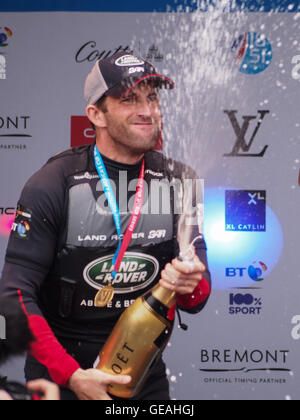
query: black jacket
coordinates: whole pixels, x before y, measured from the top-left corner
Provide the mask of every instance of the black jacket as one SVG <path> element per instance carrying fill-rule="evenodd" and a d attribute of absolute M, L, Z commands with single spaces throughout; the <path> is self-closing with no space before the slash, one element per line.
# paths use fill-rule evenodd
<path fill-rule="evenodd" d="M 54 157 L 27 182 L 17 206 L 17 214 L 8 246 L 1 284 L 2 295 L 17 295 L 32 324 L 33 332 L 43 341 L 44 330 L 48 326 L 58 341 L 65 338 L 103 344 L 122 312 L 139 296 L 152 288 L 159 280 L 161 271 L 179 252 L 177 237 L 178 218 L 177 211 L 178 202 L 182 199 L 172 187 L 170 196 L 166 197 L 168 189 L 162 189 L 163 184 L 184 178 L 196 179 L 196 175 L 190 168 L 168 159 L 158 152 L 148 152 L 145 157 L 145 183 L 147 191 L 144 208 L 128 250 L 113 285 L 115 293 L 112 303 L 104 308 L 94 307 L 95 294 L 111 280 L 111 261 L 118 243 L 115 226 L 104 195 L 101 183 L 94 164 L 93 145 L 68 150 Z M 120 208 L 123 234 L 128 226 L 130 215 L 127 204 L 132 202 L 141 165 L 123 165 L 104 158 L 110 180 L 115 181 L 117 200 Z M 206 246 L 201 236 L 195 243 L 198 256 L 207 267 Z M 206 300 L 180 308 L 191 313 L 197 313 L 204 307 Z M 198 227 L 192 226 L 191 240 L 200 235 Z M 37 341 L 34 353 L 37 360 L 41 343 Z M 160 196 L 163 202 L 160 214 L 153 214 L 159 210 L 160 203 L 158 191 L 163 191 Z M 46 365 L 53 355 L 39 357 Z M 208 269 L 205 278 L 210 288 L 210 275 Z M 63 383 L 67 377 L 67 372 L 65 378 L 57 377 L 55 381 Z M 43 346 L 42 352 L 48 353 Z"/>

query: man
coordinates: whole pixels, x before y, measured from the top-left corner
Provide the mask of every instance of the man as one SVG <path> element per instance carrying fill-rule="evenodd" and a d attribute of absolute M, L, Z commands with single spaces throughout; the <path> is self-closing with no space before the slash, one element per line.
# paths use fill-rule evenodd
<path fill-rule="evenodd" d="M 111 399 L 107 392 L 108 383 L 126 384 L 132 379 L 128 376 L 108 375 L 93 368 L 94 361 L 120 315 L 136 298 L 149 290 L 160 281 L 161 285 L 177 292 L 179 308 L 195 314 L 203 308 L 210 293 L 210 276 L 207 269 L 206 248 L 202 238 L 195 242 L 196 254 L 193 265 L 177 261 L 178 245 L 176 238 L 176 224 L 179 218 L 174 213 L 175 198 L 170 198 L 172 211 L 167 214 L 154 214 L 137 206 L 137 180 L 142 181 L 145 207 L 154 199 L 150 184 L 154 180 L 181 178 L 185 167 L 153 151 L 160 137 L 162 120 L 158 88 L 174 88 L 174 83 L 168 78 L 158 74 L 152 65 L 141 59 L 122 52 L 96 63 L 85 82 L 86 113 L 96 131 L 96 144 L 67 151 L 53 158 L 28 181 L 22 193 L 8 247 L 2 281 L 2 291 L 7 295 L 17 295 L 28 316 L 30 327 L 36 338 L 27 361 L 25 370 L 28 381 L 37 377 L 50 378 L 65 389 L 61 393 L 63 399 L 99 400 Z M 161 359 L 154 367 L 140 395 L 136 399 L 166 400 L 170 398 L 164 363 Z"/>

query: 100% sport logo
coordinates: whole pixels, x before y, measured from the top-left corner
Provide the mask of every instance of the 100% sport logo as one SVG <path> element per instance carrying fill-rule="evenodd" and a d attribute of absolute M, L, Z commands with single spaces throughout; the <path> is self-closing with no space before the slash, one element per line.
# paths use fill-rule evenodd
<path fill-rule="evenodd" d="M 235 294 L 231 293 L 229 296 L 229 315 L 239 315 L 237 314 L 245 315 L 260 315 L 262 308 L 262 298 L 256 298 L 250 294 L 239 294 L 241 293 Z"/>

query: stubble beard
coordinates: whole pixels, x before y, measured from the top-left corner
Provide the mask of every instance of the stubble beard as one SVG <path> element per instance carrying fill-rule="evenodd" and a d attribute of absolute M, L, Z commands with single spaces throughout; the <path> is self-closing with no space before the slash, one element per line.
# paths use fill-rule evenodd
<path fill-rule="evenodd" d="M 140 155 L 150 151 L 154 150 L 158 142 L 160 135 L 161 129 L 158 123 L 154 130 L 152 135 L 146 136 L 140 136 L 134 133 L 126 126 L 119 124 L 114 121 L 107 125 L 107 131 L 110 137 L 116 145 L 120 148 L 126 149 L 133 154 Z"/>

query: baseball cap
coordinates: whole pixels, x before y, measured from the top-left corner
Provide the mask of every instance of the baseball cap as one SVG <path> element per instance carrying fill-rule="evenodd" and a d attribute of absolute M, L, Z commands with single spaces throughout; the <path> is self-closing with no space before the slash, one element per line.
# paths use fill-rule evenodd
<path fill-rule="evenodd" d="M 97 61 L 87 78 L 85 83 L 84 94 L 87 105 L 93 105 L 105 95 L 120 96 L 144 80 L 152 80 L 158 88 L 174 89 L 175 84 L 171 79 L 165 76 L 158 74 L 154 66 L 150 63 L 141 58 L 135 56 L 124 52 L 120 52 L 108 58 Z"/>

